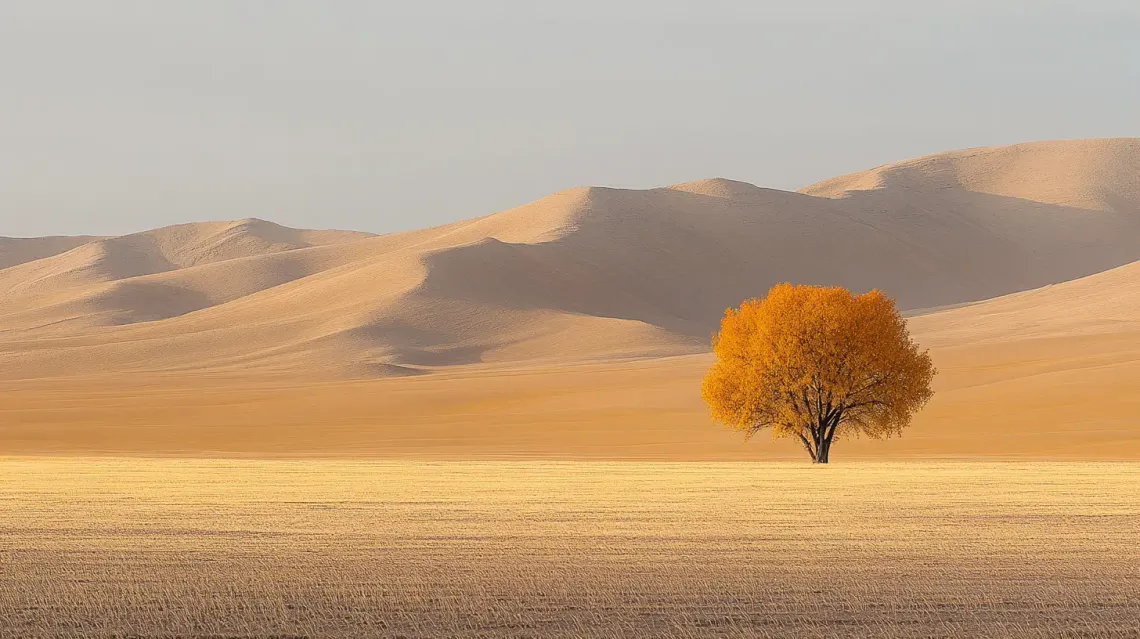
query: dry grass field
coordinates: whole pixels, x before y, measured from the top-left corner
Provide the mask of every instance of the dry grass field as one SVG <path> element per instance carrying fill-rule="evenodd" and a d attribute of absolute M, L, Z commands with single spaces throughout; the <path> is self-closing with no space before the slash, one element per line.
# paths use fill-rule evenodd
<path fill-rule="evenodd" d="M 817 468 L 805 463 L 463 462 L 0 458 L 0 637 L 360 637 L 499 636 L 566 637 L 663 636 L 1140 637 L 1140 463 L 845 462 Z"/>

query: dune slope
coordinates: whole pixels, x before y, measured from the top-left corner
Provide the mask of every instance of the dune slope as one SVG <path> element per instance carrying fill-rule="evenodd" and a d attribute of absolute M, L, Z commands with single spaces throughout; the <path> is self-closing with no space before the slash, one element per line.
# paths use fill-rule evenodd
<path fill-rule="evenodd" d="M 91 236 L 54 236 L 52 237 L 26 238 L 18 238 L 0 237 L 0 270 L 21 264 L 49 257 L 65 252 L 92 241 L 99 239 Z"/>

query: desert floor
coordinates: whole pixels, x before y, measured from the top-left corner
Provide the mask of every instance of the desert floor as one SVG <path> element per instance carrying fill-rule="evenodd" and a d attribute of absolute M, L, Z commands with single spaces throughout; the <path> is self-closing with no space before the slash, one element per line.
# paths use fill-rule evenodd
<path fill-rule="evenodd" d="M 457 462 L 40 458 L 0 458 L 0 635 L 26 637 L 117 636 L 147 637 L 440 636 L 660 636 L 1135 637 L 1140 616 L 1140 464 L 1081 462 L 841 462 L 822 468 L 800 463 Z"/>
<path fill-rule="evenodd" d="M 789 440 L 772 441 L 764 432 L 747 444 L 741 435 L 711 422 L 700 396 L 700 381 L 712 362 L 711 355 L 699 355 L 567 365 L 452 368 L 422 376 L 367 380 L 315 380 L 288 376 L 179 374 L 165 373 L 0 381 L 0 450 L 13 455 L 76 455 L 222 457 L 312 457 L 481 460 L 540 459 L 696 461 L 806 459 L 801 447 Z M 837 442 L 834 459 L 1001 459 L 1140 460 L 1140 392 L 1140 340 L 1131 332 L 1066 336 L 933 347 L 936 396 L 902 437 L 886 441 L 854 440 Z"/>

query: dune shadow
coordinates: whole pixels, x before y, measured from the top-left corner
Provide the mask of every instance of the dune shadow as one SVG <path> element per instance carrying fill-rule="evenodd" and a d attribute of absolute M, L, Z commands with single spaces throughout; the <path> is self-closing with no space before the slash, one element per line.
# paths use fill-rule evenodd
<path fill-rule="evenodd" d="M 951 193 L 864 191 L 841 200 L 762 190 L 742 201 L 672 191 L 640 202 L 623 202 L 621 191 L 608 195 L 607 209 L 582 216 L 576 228 L 552 241 L 529 244 L 504 242 L 489 238 L 475 244 L 442 250 L 425 258 L 428 274 L 416 293 L 436 299 L 461 300 L 513 310 L 548 310 L 644 322 L 681 335 L 703 339 L 717 326 L 725 308 L 762 294 L 779 282 L 844 286 L 858 292 L 878 288 L 897 298 L 903 309 L 931 308 L 980 300 L 1086 276 L 1140 259 L 1140 217 L 1061 206 L 958 189 Z"/>

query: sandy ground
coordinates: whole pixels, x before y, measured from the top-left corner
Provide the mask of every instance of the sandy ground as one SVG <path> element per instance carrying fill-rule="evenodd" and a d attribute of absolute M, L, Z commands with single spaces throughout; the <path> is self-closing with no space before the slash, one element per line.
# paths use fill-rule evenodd
<path fill-rule="evenodd" d="M 578 637 L 645 636 L 796 637 L 1135 637 L 1140 610 L 1139 467 L 1131 463 L 840 463 L 824 468 L 800 464 L 478 463 L 60 460 L 0 458 L 0 635 L 32 638 L 81 636 Z"/>
<path fill-rule="evenodd" d="M 788 440 L 773 441 L 762 434 L 747 444 L 740 435 L 710 422 L 699 396 L 699 380 L 711 362 L 709 354 L 661 359 L 534 369 L 477 369 L 406 378 L 315 383 L 307 380 L 156 376 L 0 383 L 0 448 L 11 454 L 88 454 L 93 453 L 252 456 L 264 455 L 460 459 L 802 459 L 804 452 Z M 1107 334 L 935 349 L 936 396 L 903 437 L 885 441 L 853 440 L 836 443 L 835 458 L 989 457 L 993 458 L 1140 459 L 1140 393 L 1140 339 L 1136 334 Z"/>

